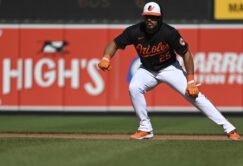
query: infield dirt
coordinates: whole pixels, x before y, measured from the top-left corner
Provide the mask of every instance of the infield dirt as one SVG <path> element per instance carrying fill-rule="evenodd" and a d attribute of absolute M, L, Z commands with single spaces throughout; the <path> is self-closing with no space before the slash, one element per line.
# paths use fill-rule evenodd
<path fill-rule="evenodd" d="M 66 134 L 48 133 L 0 133 L 0 138 L 55 138 L 74 139 L 120 139 L 127 140 L 129 139 L 129 135 L 123 134 Z M 154 140 L 196 140 L 194 141 L 201 140 L 206 140 L 204 141 L 210 140 L 215 141 L 230 140 L 224 135 L 156 135 L 151 139 Z M 242 142 L 242 137 L 241 140 Z"/>

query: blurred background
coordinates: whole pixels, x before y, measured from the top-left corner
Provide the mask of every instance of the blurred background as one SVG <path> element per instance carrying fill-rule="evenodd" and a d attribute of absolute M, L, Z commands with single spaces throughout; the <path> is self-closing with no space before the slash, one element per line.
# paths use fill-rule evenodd
<path fill-rule="evenodd" d="M 129 82 L 140 62 L 133 47 L 128 47 L 123 51 L 118 51 L 112 62 L 112 71 L 104 73 L 96 68 L 105 46 L 128 26 L 143 20 L 141 13 L 146 0 L 34 0 L 0 0 L 0 112 L 25 111 L 84 112 L 129 112 L 133 110 L 129 99 L 128 88 Z M 200 89 L 222 112 L 232 112 L 243 113 L 243 0 L 158 0 L 162 8 L 165 22 L 177 28 L 189 45 L 194 57 L 197 82 L 203 83 Z M 195 108 L 168 87 L 162 84 L 153 91 L 146 94 L 149 112 L 195 112 Z"/>
<path fill-rule="evenodd" d="M 55 0 L 24 0 L 20 1 L 14 0 L 0 0 L 0 18 L 2 23 L 61 23 L 65 24 L 69 23 L 80 24 L 88 24 L 92 23 L 97 24 L 133 24 L 141 19 L 141 14 L 144 4 L 150 0 L 126 0 L 122 1 L 116 0 L 61 0 L 63 1 Z M 183 0 L 179 1 L 173 0 L 154 0 L 160 4 L 164 12 L 164 18 L 166 22 L 180 24 L 200 23 L 198 24 L 207 23 L 242 23 L 242 0 L 201 0 L 197 1 L 189 0 Z"/>

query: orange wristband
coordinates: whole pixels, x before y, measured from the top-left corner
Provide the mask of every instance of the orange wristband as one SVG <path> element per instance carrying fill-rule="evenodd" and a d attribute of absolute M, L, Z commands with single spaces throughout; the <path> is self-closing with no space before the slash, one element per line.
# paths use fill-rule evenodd
<path fill-rule="evenodd" d="M 189 82 L 190 81 L 194 81 L 194 75 L 193 74 L 189 74 L 188 76 L 187 74 L 187 81 Z"/>
<path fill-rule="evenodd" d="M 105 54 L 102 59 L 108 61 L 110 61 L 111 58 L 109 54 Z"/>

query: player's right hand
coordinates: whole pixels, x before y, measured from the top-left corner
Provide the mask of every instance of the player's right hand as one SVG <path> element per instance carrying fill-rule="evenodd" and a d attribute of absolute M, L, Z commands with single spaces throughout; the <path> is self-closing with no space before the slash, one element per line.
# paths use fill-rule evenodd
<path fill-rule="evenodd" d="M 104 55 L 104 56 L 101 60 L 98 65 L 99 68 L 104 71 L 109 70 L 107 71 L 111 70 L 110 60 L 110 56 L 108 55 Z"/>

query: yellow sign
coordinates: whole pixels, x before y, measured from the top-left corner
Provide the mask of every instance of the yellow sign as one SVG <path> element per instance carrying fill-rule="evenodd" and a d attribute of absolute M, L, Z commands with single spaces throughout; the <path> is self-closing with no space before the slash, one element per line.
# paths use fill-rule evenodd
<path fill-rule="evenodd" d="M 214 15 L 215 19 L 222 20 L 243 20 L 243 0 L 214 0 Z"/>

